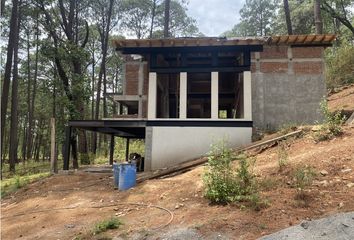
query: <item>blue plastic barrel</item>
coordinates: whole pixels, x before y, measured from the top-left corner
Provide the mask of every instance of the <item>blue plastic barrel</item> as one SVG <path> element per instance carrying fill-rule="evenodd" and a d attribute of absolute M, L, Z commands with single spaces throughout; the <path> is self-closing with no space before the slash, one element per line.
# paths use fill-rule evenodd
<path fill-rule="evenodd" d="M 126 190 L 135 186 L 136 184 L 136 164 L 134 163 L 121 163 L 123 164 L 119 164 L 119 190 Z"/>
<path fill-rule="evenodd" d="M 119 185 L 119 165 L 117 163 L 113 163 L 113 171 L 114 181 L 114 185 L 117 189 Z"/>

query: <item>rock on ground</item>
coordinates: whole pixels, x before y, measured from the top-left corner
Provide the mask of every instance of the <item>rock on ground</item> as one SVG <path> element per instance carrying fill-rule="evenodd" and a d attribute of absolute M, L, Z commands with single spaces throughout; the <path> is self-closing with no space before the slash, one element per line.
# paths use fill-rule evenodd
<path fill-rule="evenodd" d="M 306 240 L 310 239 L 313 240 L 330 240 L 334 239 L 339 240 L 345 240 L 354 239 L 354 212 L 350 212 L 346 213 L 342 213 L 334 215 L 329 217 L 311 221 L 305 221 L 298 225 L 291 227 L 285 229 L 273 234 L 265 236 L 258 240 L 291 240 L 289 239 Z"/>

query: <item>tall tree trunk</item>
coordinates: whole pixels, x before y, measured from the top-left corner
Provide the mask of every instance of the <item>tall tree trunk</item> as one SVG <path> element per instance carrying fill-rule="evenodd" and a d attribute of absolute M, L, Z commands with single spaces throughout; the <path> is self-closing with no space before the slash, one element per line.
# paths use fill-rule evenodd
<path fill-rule="evenodd" d="M 56 84 L 57 76 L 57 72 L 54 66 L 53 73 L 53 88 L 52 99 L 53 97 L 52 106 L 52 118 L 56 118 L 56 105 L 57 107 L 56 99 L 57 91 Z"/>
<path fill-rule="evenodd" d="M 10 30 L 7 48 L 7 55 L 5 69 L 3 84 L 2 88 L 1 103 L 1 152 L 3 151 L 4 141 L 4 137 L 3 139 L 6 123 L 6 119 L 10 86 L 10 80 L 11 76 L 12 64 L 14 49 L 15 41 L 17 33 L 18 11 L 19 6 L 18 1 L 19 0 L 13 0 L 12 3 L 13 6 L 12 9 L 10 24 Z"/>
<path fill-rule="evenodd" d="M 21 18 L 20 8 L 19 6 L 16 27 L 16 33 L 14 41 L 14 60 L 12 86 L 11 107 L 10 140 L 9 159 L 10 167 L 10 171 L 14 173 L 15 171 L 15 165 L 17 161 L 18 133 L 18 58 L 19 36 L 19 31 Z"/>
<path fill-rule="evenodd" d="M 26 145 L 27 147 L 26 140 L 27 138 L 26 133 L 27 127 L 26 129 L 27 121 L 29 119 L 26 119 L 27 117 L 24 120 L 23 129 L 22 144 L 21 157 L 23 162 L 25 163 L 26 159 Z"/>
<path fill-rule="evenodd" d="M 26 148 L 28 144 L 27 143 L 27 130 L 26 126 L 28 127 L 30 107 L 31 101 L 31 77 L 30 58 L 30 33 L 28 29 L 27 36 L 27 112 L 25 118 L 23 140 L 22 155 L 22 160 L 25 161 L 26 159 Z"/>
<path fill-rule="evenodd" d="M 91 110 L 91 117 L 93 120 L 95 115 L 94 106 L 94 102 L 95 104 L 94 98 L 95 82 L 95 56 L 93 51 L 92 60 L 92 77 L 91 79 L 92 85 L 91 92 L 92 90 Z"/>
<path fill-rule="evenodd" d="M 149 38 L 152 39 L 154 26 L 154 22 L 156 13 L 156 4 L 157 0 L 153 0 L 152 13 L 151 20 L 150 31 Z"/>
<path fill-rule="evenodd" d="M 106 95 L 105 97 L 106 91 L 106 63 L 108 46 L 108 42 L 111 23 L 111 19 L 114 1 L 115 0 L 110 0 L 109 5 L 108 11 L 106 16 L 102 16 L 102 28 L 98 29 L 100 34 L 102 55 L 102 59 L 99 73 L 99 77 L 97 85 L 96 106 L 95 119 L 97 120 L 99 117 L 100 101 L 101 97 L 102 79 L 103 81 L 103 95 L 104 93 L 103 100 L 103 116 L 106 117 Z M 97 150 L 97 134 L 94 134 L 93 149 L 93 153 L 96 154 Z"/>
<path fill-rule="evenodd" d="M 26 153 L 27 159 L 31 158 L 32 149 L 33 135 L 33 120 L 35 104 L 35 100 L 37 88 L 38 67 L 39 49 L 39 17 L 37 12 L 36 19 L 36 31 L 35 35 L 36 41 L 35 64 L 34 74 L 33 79 L 33 83 L 32 89 L 33 89 L 31 102 L 29 104 L 28 120 L 27 139 L 27 151 Z"/>
<path fill-rule="evenodd" d="M 74 133 L 71 139 L 72 151 L 73 163 L 73 167 L 74 169 L 78 169 L 79 165 L 78 167 L 78 162 L 77 145 L 76 134 Z"/>
<path fill-rule="evenodd" d="M 170 11 L 170 0 L 165 0 L 164 18 L 164 38 L 166 38 L 170 37 L 169 34 L 169 27 Z"/>
<path fill-rule="evenodd" d="M 95 57 L 94 42 L 93 44 L 92 61 L 92 87 L 91 92 L 92 90 L 91 111 L 91 119 L 95 119 L 95 99 L 94 95 L 95 87 Z M 96 137 L 96 135 L 93 131 L 91 134 L 91 151 L 94 152 L 94 140 Z"/>
<path fill-rule="evenodd" d="M 5 0 L 1 0 L 1 4 L 0 8 L 1 8 L 0 16 L 3 17 L 5 10 Z"/>
<path fill-rule="evenodd" d="M 40 150 L 42 143 L 43 135 L 42 131 L 41 131 L 38 136 L 38 139 L 35 152 L 34 157 L 36 161 L 39 161 L 40 159 L 39 160 L 40 156 Z"/>
<path fill-rule="evenodd" d="M 284 9 L 286 22 L 288 35 L 292 35 L 293 33 L 291 20 L 289 7 L 288 0 L 283 0 L 284 5 Z"/>
<path fill-rule="evenodd" d="M 322 34 L 323 32 L 323 24 L 321 15 L 321 11 L 320 7 L 321 3 L 321 0 L 314 0 L 314 10 L 315 22 L 316 34 Z"/>
<path fill-rule="evenodd" d="M 86 156 L 88 152 L 87 149 L 87 143 L 86 134 L 84 130 L 78 130 L 78 152 L 80 155 L 80 157 Z M 85 117 L 84 102 L 82 98 L 76 98 L 75 96 L 75 107 L 79 114 L 79 118 L 82 119 L 86 118 Z M 74 70 L 74 74 L 77 76 L 81 76 L 82 74 L 82 70 L 81 63 L 78 61 L 74 60 L 73 62 Z M 74 167 L 75 165 L 77 169 L 78 167 L 78 163 L 74 163 Z M 74 161 L 77 161 L 77 159 L 74 159 Z"/>
<path fill-rule="evenodd" d="M 117 93 L 118 92 L 117 88 L 118 90 L 118 71 L 119 69 L 116 65 L 116 68 L 113 81 L 112 82 L 112 86 L 113 92 Z M 115 101 L 113 101 L 112 112 L 113 116 L 116 116 L 117 114 L 117 102 Z"/>

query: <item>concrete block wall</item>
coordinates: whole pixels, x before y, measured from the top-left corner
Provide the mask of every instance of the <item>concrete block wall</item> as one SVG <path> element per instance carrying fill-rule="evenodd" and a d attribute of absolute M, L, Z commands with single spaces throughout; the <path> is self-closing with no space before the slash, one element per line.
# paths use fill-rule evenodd
<path fill-rule="evenodd" d="M 287 124 L 311 124 L 322 120 L 322 115 L 319 109 L 319 105 L 326 93 L 324 74 L 323 47 L 302 47 L 280 46 L 264 46 L 264 51 L 259 53 L 252 53 L 251 58 L 252 86 L 252 102 L 253 124 L 256 128 L 263 129 L 275 129 Z"/>

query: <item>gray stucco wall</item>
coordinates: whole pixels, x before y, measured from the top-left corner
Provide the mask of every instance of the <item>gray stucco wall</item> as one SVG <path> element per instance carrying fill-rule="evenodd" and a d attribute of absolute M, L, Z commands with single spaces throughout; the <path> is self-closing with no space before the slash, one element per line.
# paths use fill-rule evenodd
<path fill-rule="evenodd" d="M 251 143 L 252 127 L 146 127 L 145 154 L 145 171 L 154 170 L 166 167 L 173 166 L 186 161 L 204 156 L 209 152 L 211 144 L 224 139 L 228 142 L 230 147 L 238 147 Z"/>
<path fill-rule="evenodd" d="M 262 129 L 273 129 L 278 128 L 284 125 L 295 123 L 296 124 L 312 124 L 322 119 L 322 115 L 319 109 L 319 105 L 322 99 L 325 97 L 326 91 L 324 80 L 322 75 L 297 75 L 262 73 L 252 73 L 252 101 L 253 123 L 255 127 Z"/>

